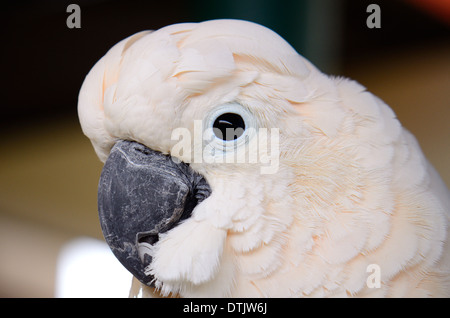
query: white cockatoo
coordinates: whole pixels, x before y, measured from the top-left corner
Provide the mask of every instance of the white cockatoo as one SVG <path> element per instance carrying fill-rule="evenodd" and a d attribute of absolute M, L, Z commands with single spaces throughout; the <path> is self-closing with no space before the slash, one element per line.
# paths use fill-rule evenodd
<path fill-rule="evenodd" d="M 90 139 L 100 159 L 105 162 L 99 185 L 99 212 L 103 233 L 114 254 L 135 277 L 133 290 L 147 296 L 214 297 L 357 297 L 450 296 L 449 191 L 437 173 L 425 158 L 415 138 L 401 126 L 392 110 L 381 100 L 354 81 L 324 75 L 277 34 L 261 25 L 239 20 L 213 20 L 200 23 L 175 24 L 155 31 L 144 31 L 124 39 L 109 50 L 89 72 L 80 90 L 78 110 L 83 131 Z"/>

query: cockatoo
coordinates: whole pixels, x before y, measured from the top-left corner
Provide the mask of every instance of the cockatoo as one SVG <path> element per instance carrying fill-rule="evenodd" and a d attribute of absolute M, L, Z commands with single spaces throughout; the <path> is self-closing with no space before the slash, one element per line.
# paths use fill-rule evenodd
<path fill-rule="evenodd" d="M 212 297 L 357 297 L 450 296 L 449 191 L 437 173 L 424 156 L 415 138 L 402 126 L 389 106 L 355 81 L 325 75 L 274 32 L 258 24 L 237 20 L 214 20 L 171 25 L 155 31 L 144 31 L 128 37 L 111 48 L 89 72 L 80 91 L 78 109 L 83 132 L 89 137 L 98 156 L 105 164 L 100 178 L 98 197 L 100 221 L 105 239 L 118 259 L 135 277 L 132 290 L 145 296 Z"/>

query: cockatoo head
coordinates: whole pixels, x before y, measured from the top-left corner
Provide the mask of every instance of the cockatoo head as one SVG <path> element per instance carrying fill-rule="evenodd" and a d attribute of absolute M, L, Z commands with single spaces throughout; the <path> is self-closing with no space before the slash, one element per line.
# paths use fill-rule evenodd
<path fill-rule="evenodd" d="M 89 137 L 100 159 L 105 162 L 99 185 L 99 215 L 106 241 L 123 265 L 144 284 L 155 287 L 162 295 L 177 294 L 184 296 L 268 296 L 308 295 L 322 285 L 322 291 L 334 289 L 327 277 L 344 273 L 343 264 L 358 255 L 375 249 L 385 238 L 389 229 L 383 226 L 393 208 L 391 190 L 380 191 L 385 177 L 379 168 L 392 159 L 392 153 L 376 146 L 388 144 L 400 135 L 400 126 L 391 110 L 356 83 L 328 77 L 318 70 L 275 33 L 260 25 L 239 20 L 214 20 L 205 22 L 172 25 L 153 32 L 140 32 L 116 44 L 92 69 L 84 81 L 79 97 L 79 116 L 84 133 Z M 363 287 L 366 262 L 351 265 L 360 269 L 358 279 L 348 281 L 347 291 L 359 290 Z M 365 181 L 370 173 L 379 180 L 372 189 Z M 364 199 L 364 207 L 355 208 Z"/>
<path fill-rule="evenodd" d="M 290 136 L 301 136 L 303 124 L 293 104 L 304 103 L 318 93 L 319 87 L 314 87 L 314 78 L 322 75 L 274 32 L 258 24 L 235 20 L 215 20 L 205 22 L 172 25 L 153 32 L 140 32 L 116 44 L 92 69 L 84 81 L 79 97 L 79 116 L 84 133 L 90 138 L 100 159 L 106 161 L 99 186 L 99 211 L 105 238 L 120 261 L 142 282 L 159 287 L 165 292 L 184 292 L 217 279 L 228 280 L 220 292 L 224 295 L 230 292 L 236 267 L 231 255 L 234 250 L 245 253 L 269 243 L 289 225 L 293 214 L 288 211 L 290 172 L 279 159 Z"/>

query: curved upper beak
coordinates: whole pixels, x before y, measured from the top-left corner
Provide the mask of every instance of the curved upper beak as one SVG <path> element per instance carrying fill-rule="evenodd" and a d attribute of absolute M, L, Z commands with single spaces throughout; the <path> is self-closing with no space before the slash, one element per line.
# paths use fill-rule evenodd
<path fill-rule="evenodd" d="M 124 266 L 137 278 L 143 283 L 152 286 L 153 277 L 148 273 L 148 267 L 152 260 L 150 251 L 152 244 L 158 241 L 158 235 L 174 227 L 182 220 L 188 218 L 196 205 L 210 195 L 211 190 L 205 178 L 193 170 L 185 163 L 176 163 L 171 157 L 150 149 L 143 145 L 136 142 L 120 140 L 114 145 L 101 173 L 98 190 L 98 206 L 100 222 L 105 239 L 114 254 Z"/>

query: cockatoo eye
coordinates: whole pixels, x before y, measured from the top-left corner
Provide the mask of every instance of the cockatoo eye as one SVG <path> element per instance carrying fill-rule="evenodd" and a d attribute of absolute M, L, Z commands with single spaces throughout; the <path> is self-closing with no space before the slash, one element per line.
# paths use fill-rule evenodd
<path fill-rule="evenodd" d="M 204 138 L 206 144 L 204 149 L 209 156 L 218 157 L 238 151 L 255 135 L 257 126 L 257 121 L 255 117 L 248 108 L 236 102 L 232 102 L 220 105 L 212 109 L 210 113 L 205 116 L 204 122 L 206 128 Z"/>
<path fill-rule="evenodd" d="M 224 113 L 215 120 L 213 124 L 213 130 L 216 137 L 221 139 L 225 141 L 235 140 L 242 136 L 245 130 L 245 123 L 243 118 L 239 114 L 233 113 Z"/>

